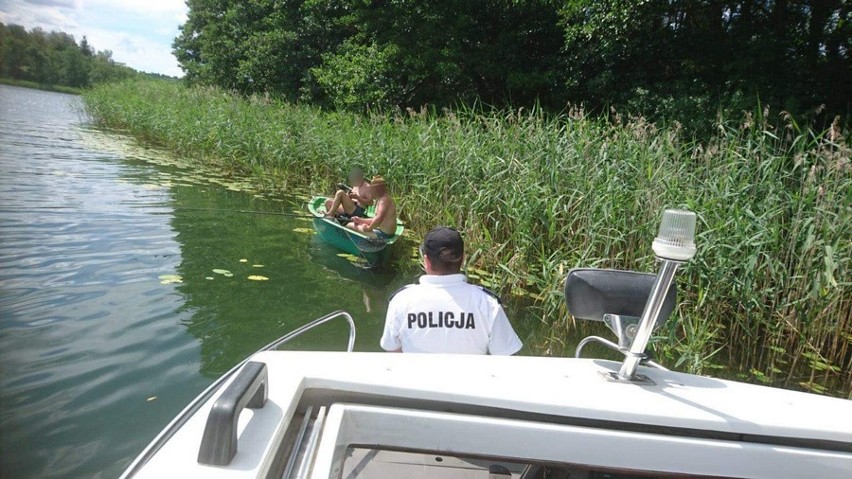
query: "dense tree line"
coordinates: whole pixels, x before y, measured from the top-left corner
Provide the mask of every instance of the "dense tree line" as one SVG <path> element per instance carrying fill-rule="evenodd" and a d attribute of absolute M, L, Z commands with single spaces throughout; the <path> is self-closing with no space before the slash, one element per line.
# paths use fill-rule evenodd
<path fill-rule="evenodd" d="M 12 24 L 8 25 L 0 23 L 0 77 L 30 81 L 46 85 L 59 85 L 77 88 L 84 88 L 94 84 L 123 79 L 136 74 L 135 70 L 113 60 L 111 50 L 96 51 L 84 36 L 78 44 L 72 35 L 56 31 L 46 32 L 38 27 L 29 31 L 21 26 Z"/>
<path fill-rule="evenodd" d="M 852 68 L 852 3 L 841 0 L 761 0 L 739 1 L 707 0 L 592 0 L 568 2 L 561 10 L 561 19 L 565 27 L 566 87 L 572 98 L 589 98 L 596 102 L 605 101 L 633 106 L 641 111 L 663 114 L 685 112 L 696 115 L 718 106 L 728 110 L 752 109 L 758 102 L 801 115 L 824 110 L 830 115 L 840 114 L 848 118 L 850 111 Z"/>
<path fill-rule="evenodd" d="M 267 92 L 333 107 L 361 110 L 370 108 L 444 106 L 479 101 L 496 105 L 530 106 L 536 102 L 559 110 L 570 102 L 592 108 L 614 106 L 662 116 L 694 111 L 706 116 L 716 107 L 752 108 L 757 100 L 803 114 L 823 106 L 828 112 L 847 114 L 850 103 L 850 3 L 842 0 L 752 0 L 748 1 L 686 0 L 188 0 L 188 20 L 174 44 L 174 51 L 189 81 L 217 85 L 245 93 Z"/>

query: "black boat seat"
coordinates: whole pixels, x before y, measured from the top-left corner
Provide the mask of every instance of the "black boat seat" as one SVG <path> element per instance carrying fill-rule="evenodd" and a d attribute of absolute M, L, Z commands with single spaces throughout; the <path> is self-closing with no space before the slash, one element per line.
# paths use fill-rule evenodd
<path fill-rule="evenodd" d="M 569 313 L 578 319 L 597 321 L 604 321 L 604 315 L 609 314 L 625 316 L 641 317 L 655 279 L 657 275 L 632 271 L 586 268 L 572 269 L 567 275 L 564 288 L 565 300 Z M 662 307 L 656 326 L 662 325 L 674 310 L 676 303 L 676 284 L 672 282 Z"/>

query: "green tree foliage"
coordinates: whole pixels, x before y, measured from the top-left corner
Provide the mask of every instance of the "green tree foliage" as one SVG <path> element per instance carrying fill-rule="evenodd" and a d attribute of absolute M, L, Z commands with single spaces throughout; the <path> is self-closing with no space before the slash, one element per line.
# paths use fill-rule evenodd
<path fill-rule="evenodd" d="M 174 52 L 190 81 L 216 85 L 246 93 L 268 92 L 334 106 L 354 109 L 431 104 L 442 106 L 461 100 L 482 100 L 489 103 L 532 102 L 540 98 L 555 99 L 561 88 L 557 67 L 562 40 L 558 12 L 553 2 L 534 0 L 467 2 L 462 0 L 393 0 L 375 1 L 353 0 L 257 0 L 246 2 L 219 0 L 189 0 L 188 20 L 174 44 Z"/>
<path fill-rule="evenodd" d="M 565 30 L 566 87 L 568 98 L 579 99 L 594 107 L 609 104 L 629 106 L 641 113 L 667 117 L 686 110 L 691 117 L 706 116 L 708 108 L 751 109 L 758 100 L 798 114 L 824 108 L 833 114 L 848 114 L 850 105 L 849 80 L 852 76 L 849 4 L 840 0 L 787 1 L 657 0 L 570 0 L 563 5 L 560 12 Z"/>
<path fill-rule="evenodd" d="M 21 26 L 12 24 L 8 25 L 0 23 L 0 77 L 29 81 L 46 85 L 58 85 L 79 88 L 84 88 L 97 83 L 124 79 L 136 74 L 135 70 L 114 61 L 109 50 L 97 52 L 90 46 L 85 35 L 78 45 L 72 35 L 61 32 L 46 32 L 38 27 L 29 31 Z"/>
<path fill-rule="evenodd" d="M 479 101 L 496 105 L 529 106 L 537 103 L 557 110 L 578 102 L 598 111 L 611 106 L 658 118 L 715 117 L 715 109 L 752 109 L 758 101 L 802 115 L 819 110 L 831 114 L 849 115 L 850 101 L 852 10 L 844 0 L 563 0 L 188 0 L 189 17 L 173 48 L 190 81 L 221 86 L 247 94 L 266 92 L 337 108 L 358 110 L 429 105 L 440 107 Z"/>
<path fill-rule="evenodd" d="M 380 46 L 376 44 L 363 45 L 347 40 L 335 53 L 329 53 L 322 55 L 322 65 L 314 68 L 310 72 L 319 87 L 335 107 L 343 109 L 376 108 L 384 108 L 393 107 L 397 98 L 392 98 L 393 93 L 401 90 L 394 84 L 398 81 L 393 60 L 398 56 L 398 49 L 393 46 Z"/>
<path fill-rule="evenodd" d="M 292 100 L 297 99 L 303 90 L 310 68 L 317 64 L 322 54 L 334 49 L 346 36 L 337 33 L 337 18 L 346 11 L 333 1 L 304 2 L 272 0 L 233 1 L 223 0 L 188 0 L 189 12 L 188 19 L 174 43 L 174 53 L 185 72 L 187 81 L 195 83 L 211 84 L 247 93 L 274 92 Z"/>
<path fill-rule="evenodd" d="M 464 0 L 446 1 L 426 0 L 418 1 L 398 0 L 381 2 L 359 2 L 350 18 L 356 33 L 340 48 L 323 56 L 323 63 L 314 71 L 335 70 L 338 56 L 351 59 L 352 43 L 365 47 L 370 51 L 381 52 L 383 71 L 376 71 L 376 77 L 363 76 L 361 90 L 373 91 L 377 80 L 384 86 L 384 97 L 392 104 L 417 106 L 429 103 L 441 106 L 458 101 L 470 102 L 478 100 L 494 104 L 516 103 L 529 104 L 538 99 L 550 101 L 559 85 L 556 67 L 562 42 L 556 11 L 551 2 L 534 0 L 469 2 Z M 334 100 L 329 84 L 323 89 Z M 365 59 L 366 63 L 375 63 L 375 59 Z"/>

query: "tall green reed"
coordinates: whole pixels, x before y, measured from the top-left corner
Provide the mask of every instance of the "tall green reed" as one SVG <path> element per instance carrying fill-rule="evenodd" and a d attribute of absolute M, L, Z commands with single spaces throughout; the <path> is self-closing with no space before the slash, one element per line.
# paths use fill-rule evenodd
<path fill-rule="evenodd" d="M 283 103 L 267 96 L 240 97 L 215 88 L 190 88 L 158 81 L 134 81 L 97 87 L 83 95 L 89 112 L 99 125 L 124 130 L 146 141 L 221 167 L 253 174 L 261 186 L 271 189 L 300 187 L 323 191 L 355 164 L 388 178 L 409 228 L 420 233 L 438 223 L 455 225 L 465 231 L 470 266 L 492 270 L 503 293 L 530 295 L 552 331 L 541 338 L 537 351 L 565 355 L 559 334 L 572 325 L 561 300 L 561 283 L 570 268 L 584 266 L 652 271 L 655 267 L 650 245 L 663 207 L 687 207 L 699 215 L 698 254 L 679 277 L 682 294 L 678 310 L 658 343 L 659 354 L 674 365 L 698 373 L 727 364 L 746 379 L 849 396 L 852 386 L 852 311 L 849 274 L 852 191 L 849 142 L 836 125 L 823 132 L 802 129 L 790 119 L 780 130 L 767 125 L 765 112 L 747 115 L 744 123 L 720 121 L 717 135 L 703 142 L 689 140 L 676 125 L 662 128 L 638 118 L 591 118 L 575 109 L 556 117 L 534 110 L 502 111 L 458 110 L 437 115 L 411 110 L 363 116 Z"/>

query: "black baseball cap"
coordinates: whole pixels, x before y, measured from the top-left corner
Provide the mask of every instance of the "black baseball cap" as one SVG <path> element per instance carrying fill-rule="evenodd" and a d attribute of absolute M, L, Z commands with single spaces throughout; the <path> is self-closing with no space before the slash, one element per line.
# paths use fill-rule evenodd
<path fill-rule="evenodd" d="M 443 226 L 439 226 L 434 228 L 427 233 L 421 246 L 422 252 L 431 258 L 440 259 L 446 261 L 453 261 L 462 260 L 464 253 L 464 242 L 459 232 L 455 229 Z"/>

